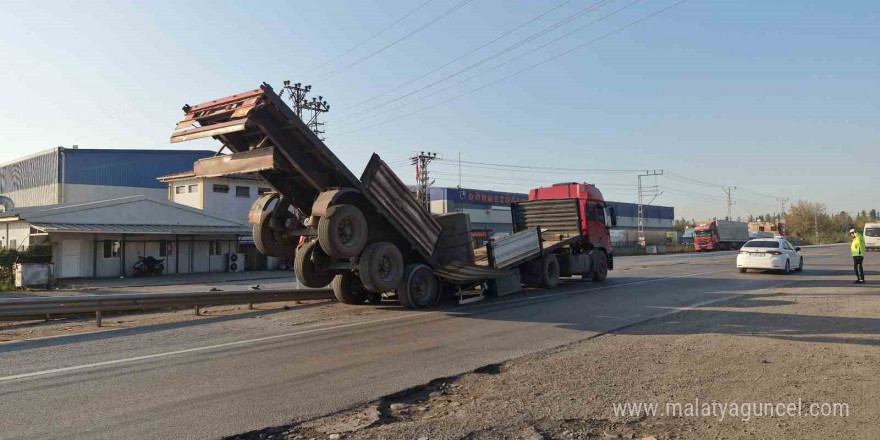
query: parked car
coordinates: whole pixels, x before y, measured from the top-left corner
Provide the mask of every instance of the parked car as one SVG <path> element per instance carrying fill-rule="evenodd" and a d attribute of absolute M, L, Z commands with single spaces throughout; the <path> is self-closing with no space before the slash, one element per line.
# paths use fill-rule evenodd
<path fill-rule="evenodd" d="M 777 270 L 787 274 L 793 271 L 803 271 L 804 261 L 800 248 L 793 245 L 787 240 L 783 238 L 761 238 L 748 241 L 738 252 L 736 265 L 740 273 L 745 273 L 748 269 L 769 270 Z"/>

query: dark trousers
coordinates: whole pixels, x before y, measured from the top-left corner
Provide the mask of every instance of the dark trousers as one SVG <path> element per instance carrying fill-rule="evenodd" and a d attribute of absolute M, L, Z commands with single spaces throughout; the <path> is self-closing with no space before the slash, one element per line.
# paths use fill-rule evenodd
<path fill-rule="evenodd" d="M 854 270 L 858 280 L 864 281 L 864 274 L 863 263 L 864 257 L 858 256 L 853 256 L 854 264 Z"/>

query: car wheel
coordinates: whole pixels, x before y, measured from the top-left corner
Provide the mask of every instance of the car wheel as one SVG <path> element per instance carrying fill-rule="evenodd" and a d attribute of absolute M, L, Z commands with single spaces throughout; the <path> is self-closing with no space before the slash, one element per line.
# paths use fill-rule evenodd
<path fill-rule="evenodd" d="M 787 260 L 783 272 L 785 274 L 789 274 L 791 273 L 791 269 L 790 260 Z"/>
<path fill-rule="evenodd" d="M 745 268 L 739 268 L 739 273 L 746 273 L 747 271 L 747 269 Z"/>

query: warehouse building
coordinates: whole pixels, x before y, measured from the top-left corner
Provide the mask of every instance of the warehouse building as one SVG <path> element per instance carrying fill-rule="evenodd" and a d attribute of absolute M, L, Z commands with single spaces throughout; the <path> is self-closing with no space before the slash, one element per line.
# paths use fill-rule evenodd
<path fill-rule="evenodd" d="M 155 179 L 160 176 L 192 169 L 193 161 L 214 155 L 214 151 L 202 150 L 138 150 L 80 149 L 75 146 L 71 148 L 58 147 L 7 163 L 0 166 L 0 195 L 10 198 L 15 207 L 25 207 L 82 203 L 138 195 L 159 199 L 167 199 L 167 186 Z"/>
<path fill-rule="evenodd" d="M 469 215 L 477 247 L 493 236 L 504 236 L 512 233 L 512 223 L 510 211 L 510 203 L 519 201 L 528 200 L 528 194 L 491 191 L 460 188 L 444 188 L 436 187 L 431 189 L 431 211 L 435 214 L 454 212 L 465 212 Z M 617 227 L 611 230 L 612 243 L 620 245 L 634 244 L 638 242 L 638 204 L 608 201 L 605 203 L 615 209 L 618 220 Z M 645 205 L 644 209 L 646 241 L 648 245 L 666 244 L 666 232 L 671 230 L 674 220 L 674 207 Z"/>
<path fill-rule="evenodd" d="M 51 247 L 55 276 L 61 278 L 133 276 L 139 258 L 153 257 L 164 261 L 165 269 L 164 274 L 177 274 L 244 270 L 238 263 L 244 257 L 238 253 L 238 240 L 243 235 L 250 234 L 250 229 L 240 223 L 168 201 L 154 199 L 140 195 L 95 202 L 29 207 L 17 207 L 0 214 L 0 245 L 4 248 L 24 249 L 32 245 L 43 244 Z"/>

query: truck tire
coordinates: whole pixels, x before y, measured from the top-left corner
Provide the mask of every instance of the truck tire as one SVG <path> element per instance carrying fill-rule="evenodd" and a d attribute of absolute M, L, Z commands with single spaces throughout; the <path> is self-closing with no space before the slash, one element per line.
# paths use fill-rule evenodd
<path fill-rule="evenodd" d="M 296 246 L 299 240 L 297 236 L 290 241 L 282 242 L 277 239 L 275 232 L 269 226 L 273 213 L 270 209 L 261 213 L 259 223 L 253 225 L 252 232 L 255 246 L 260 253 L 267 256 L 282 258 L 288 258 L 294 255 L 297 251 Z"/>
<path fill-rule="evenodd" d="M 348 304 L 357 305 L 362 304 L 367 301 L 369 293 L 364 287 L 360 279 L 351 272 L 347 271 L 337 275 L 333 278 L 332 287 L 334 294 L 338 301 L 344 304 Z"/>
<path fill-rule="evenodd" d="M 333 273 L 326 269 L 326 264 L 329 263 L 329 258 L 323 251 L 316 241 L 313 240 L 304 244 L 297 250 L 294 262 L 294 271 L 297 279 L 303 286 L 311 288 L 322 288 L 330 284 L 334 277 Z"/>
<path fill-rule="evenodd" d="M 342 204 L 329 207 L 325 216 L 321 217 L 318 223 L 318 240 L 323 250 L 330 256 L 334 258 L 350 258 L 356 256 L 363 250 L 368 238 L 368 224 L 362 212 L 355 205 Z"/>
<path fill-rule="evenodd" d="M 603 282 L 607 278 L 608 268 L 608 263 L 606 254 L 603 252 L 595 249 L 594 254 L 596 260 L 595 263 L 595 268 L 592 274 L 592 280 L 595 282 Z"/>
<path fill-rule="evenodd" d="M 406 267 L 404 273 L 401 285 L 398 287 L 397 294 L 400 301 L 403 306 L 408 309 L 414 309 L 430 307 L 436 305 L 439 299 L 439 286 L 431 268 L 423 264 L 413 264 Z"/>
<path fill-rule="evenodd" d="M 542 257 L 539 262 L 540 266 L 540 277 L 541 275 L 540 287 L 547 289 L 555 289 L 558 283 L 560 272 L 560 268 L 558 260 L 555 255 L 549 254 Z"/>
<path fill-rule="evenodd" d="M 362 253 L 358 264 L 360 279 L 368 290 L 376 292 L 387 292 L 395 289 L 400 285 L 404 271 L 404 262 L 401 252 L 394 244 L 386 242 L 377 242 L 367 246 Z"/>

